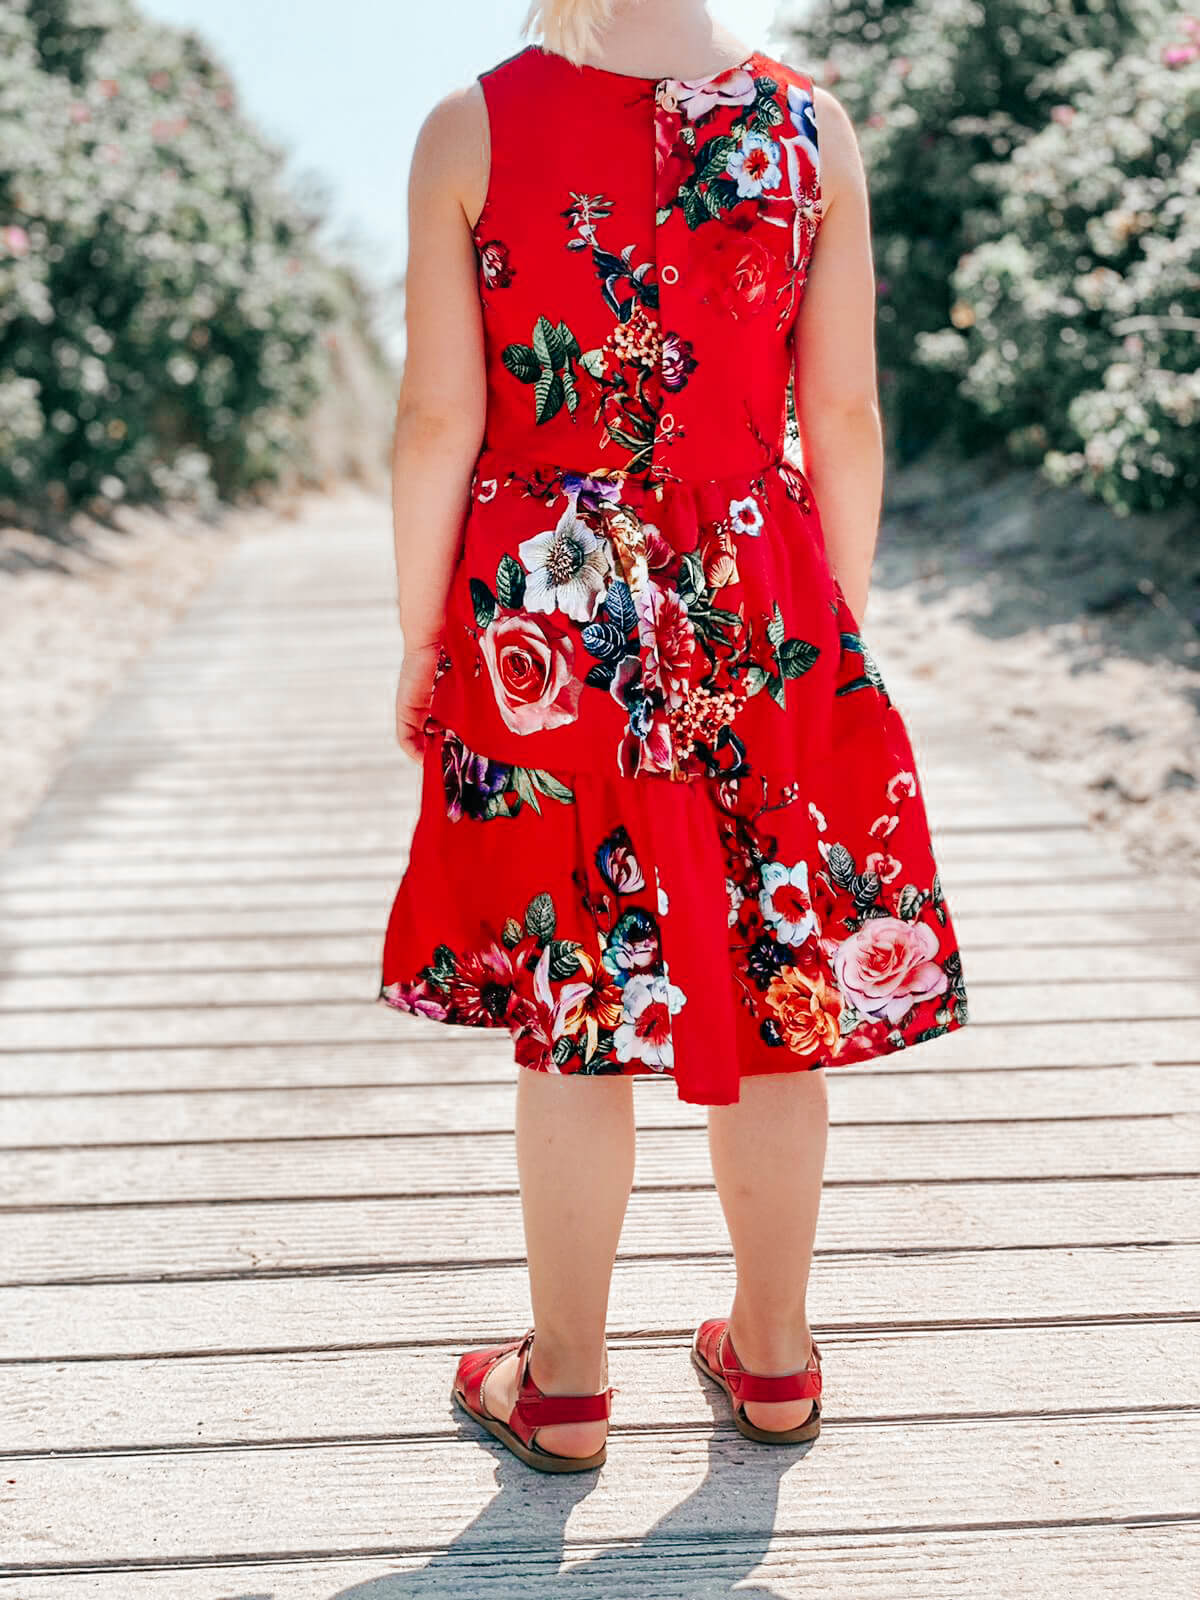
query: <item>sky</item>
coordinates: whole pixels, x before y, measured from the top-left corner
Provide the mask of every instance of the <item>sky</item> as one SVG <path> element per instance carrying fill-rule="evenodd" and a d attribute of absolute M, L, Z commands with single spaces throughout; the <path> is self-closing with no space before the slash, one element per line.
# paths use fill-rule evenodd
<path fill-rule="evenodd" d="M 139 0 L 146 15 L 200 32 L 233 74 L 244 113 L 289 153 L 288 172 L 298 179 L 316 177 L 328 198 L 330 240 L 349 250 L 367 280 L 381 287 L 400 278 L 405 267 L 407 176 L 416 133 L 427 111 L 442 95 L 530 42 L 519 32 L 528 0 L 312 0 Z M 777 0 L 712 0 L 711 14 L 755 48 L 767 48 Z M 383 332 L 391 344 L 399 335 L 385 320 Z"/>

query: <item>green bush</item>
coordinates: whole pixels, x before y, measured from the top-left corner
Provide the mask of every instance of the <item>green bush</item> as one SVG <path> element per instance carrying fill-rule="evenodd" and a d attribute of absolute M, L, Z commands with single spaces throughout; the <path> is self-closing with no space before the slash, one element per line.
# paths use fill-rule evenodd
<path fill-rule="evenodd" d="M 1200 382 L 1196 359 L 1200 315 L 1200 49 L 1161 43 L 1158 49 L 1116 56 L 1107 51 L 1084 51 L 1039 80 L 1038 95 L 1055 97 L 1051 120 L 1005 162 L 980 175 L 999 203 L 990 224 L 995 237 L 968 252 L 951 277 L 953 333 L 918 339 L 919 357 L 959 376 L 958 394 L 1003 431 L 1013 452 L 1041 459 L 1056 482 L 1078 481 L 1120 511 L 1163 508 L 1195 496 L 1200 484 L 1200 456 L 1195 443 L 1200 414 Z"/>
<path fill-rule="evenodd" d="M 299 448 L 299 422 L 325 381 L 324 330 L 345 300 L 345 285 L 314 244 L 318 219 L 305 213 L 280 180 L 284 156 L 239 115 L 230 81 L 195 35 L 147 23 L 128 0 L 8 0 L 0 9 L 0 495 L 12 502 L 66 507 L 90 500 L 228 494 L 278 476 Z"/>
<path fill-rule="evenodd" d="M 1181 435 L 1195 407 L 1195 384 L 1187 378 L 1189 320 L 1195 316 L 1195 168 L 1184 147 L 1195 135 L 1192 82 L 1195 55 L 1185 21 L 1160 0 L 912 0 L 820 1 L 795 31 L 795 52 L 842 101 L 857 124 L 869 175 L 878 278 L 880 377 L 890 439 L 905 460 L 950 430 L 968 448 L 1002 438 L 1023 458 L 1043 459 L 1060 478 L 1075 477 L 1116 504 L 1165 504 L 1195 485 L 1184 465 Z"/>

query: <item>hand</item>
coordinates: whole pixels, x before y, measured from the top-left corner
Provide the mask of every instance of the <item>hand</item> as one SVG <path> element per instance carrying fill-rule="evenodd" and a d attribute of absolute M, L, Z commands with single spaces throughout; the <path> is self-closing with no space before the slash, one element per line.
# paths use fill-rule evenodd
<path fill-rule="evenodd" d="M 440 643 L 436 640 L 423 645 L 407 648 L 404 654 L 396 692 L 396 734 L 398 742 L 406 753 L 419 763 L 423 760 L 426 741 L 424 727 L 439 656 Z"/>

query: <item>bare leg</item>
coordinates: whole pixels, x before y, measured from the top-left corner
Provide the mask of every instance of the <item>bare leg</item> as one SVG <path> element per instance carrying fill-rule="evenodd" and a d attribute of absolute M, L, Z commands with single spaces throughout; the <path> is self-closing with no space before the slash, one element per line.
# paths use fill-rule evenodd
<path fill-rule="evenodd" d="M 633 1179 L 636 1146 L 632 1078 L 626 1075 L 551 1074 L 520 1067 L 516 1106 L 517 1152 L 535 1334 L 529 1363 L 533 1380 L 545 1393 L 578 1394 L 598 1392 L 608 1384 L 606 1324 L 611 1275 Z M 607 1421 L 542 1426 L 534 1437 L 543 1448 L 567 1455 L 590 1455 L 600 1448 L 607 1434 Z M 515 1403 L 516 1355 L 500 1363 L 487 1378 L 482 1402 L 489 1412 L 507 1420 Z"/>
<path fill-rule="evenodd" d="M 742 1079 L 738 1104 L 708 1108 L 708 1129 L 713 1171 L 736 1259 L 737 1286 L 730 1314 L 729 1336 L 744 1367 L 758 1374 L 782 1374 L 803 1368 L 811 1357 L 811 1331 L 807 1320 L 806 1295 L 824 1172 L 828 1125 L 826 1072 L 821 1068 L 778 1075 L 757 1075 Z M 785 1429 L 804 1423 L 812 1409 L 812 1398 L 780 1402 L 746 1402 L 746 1418 L 758 1427 Z"/>

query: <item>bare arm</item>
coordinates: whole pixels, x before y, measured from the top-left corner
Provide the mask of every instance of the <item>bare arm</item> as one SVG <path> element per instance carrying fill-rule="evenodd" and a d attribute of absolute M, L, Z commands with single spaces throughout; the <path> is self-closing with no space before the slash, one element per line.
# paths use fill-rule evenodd
<path fill-rule="evenodd" d="M 483 436 L 486 399 L 482 321 L 470 208 L 482 193 L 480 172 L 487 126 L 482 91 L 474 84 L 439 100 L 423 122 L 415 145 L 408 185 L 408 254 L 405 287 L 406 352 L 393 441 L 392 500 L 398 607 L 405 651 L 397 697 L 397 738 L 409 754 L 421 759 L 420 732 L 436 662 L 436 646 L 469 502 L 471 474 Z"/>
<path fill-rule="evenodd" d="M 829 561 L 858 622 L 863 620 L 881 509 L 884 466 L 883 437 L 878 398 L 875 347 L 876 292 L 866 178 L 852 123 L 841 104 L 823 88 L 813 89 L 820 148 L 823 213 L 804 296 L 793 332 L 795 403 L 805 470 L 817 498 Z"/>

